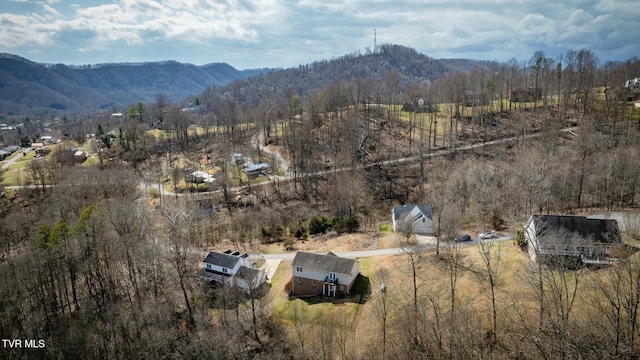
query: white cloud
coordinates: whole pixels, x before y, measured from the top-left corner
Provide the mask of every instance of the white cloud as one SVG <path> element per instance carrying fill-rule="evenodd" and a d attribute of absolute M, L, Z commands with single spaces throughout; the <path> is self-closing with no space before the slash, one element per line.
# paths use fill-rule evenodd
<path fill-rule="evenodd" d="M 385 0 L 339 0 L 286 2 L 282 0 L 90 0 L 80 3 L 66 3 L 55 0 L 12 0 L 12 8 L 0 14 L 0 46 L 8 50 L 60 57 L 57 61 L 72 63 L 90 63 L 97 59 L 108 60 L 116 52 L 129 61 L 168 59 L 198 63 L 217 61 L 236 61 L 231 64 L 240 67 L 289 66 L 340 55 L 373 46 L 373 28 L 378 29 L 378 43 L 395 43 L 409 46 L 435 57 L 480 56 L 487 59 L 529 58 L 533 52 L 543 47 L 556 52 L 585 47 L 597 52 L 599 48 L 626 59 L 634 50 L 627 41 L 638 37 L 640 12 L 635 0 L 602 0 L 597 3 L 581 0 L 550 1 L 506 0 L 435 0 L 428 3 L 416 0 L 396 2 Z"/>
<path fill-rule="evenodd" d="M 9 2 L 24 3 L 31 3 L 54 4 L 60 2 L 60 0 L 8 0 Z"/>

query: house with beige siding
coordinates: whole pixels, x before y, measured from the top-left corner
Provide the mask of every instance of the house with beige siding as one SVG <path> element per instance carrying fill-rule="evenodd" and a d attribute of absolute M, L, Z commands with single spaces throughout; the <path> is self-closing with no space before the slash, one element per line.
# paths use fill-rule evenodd
<path fill-rule="evenodd" d="M 524 235 L 527 242 L 527 250 L 532 261 L 552 262 L 561 257 L 570 257 L 583 264 L 611 264 L 616 261 L 620 255 L 626 253 L 626 248 L 622 242 L 619 228 L 616 220 L 592 218 L 581 216 L 555 215 L 532 215 L 524 228 Z"/>
<path fill-rule="evenodd" d="M 298 252 L 295 257 L 292 263 L 292 284 L 291 295 L 296 296 L 311 296 L 318 295 L 332 297 L 350 294 L 353 285 L 359 273 L 359 263 L 355 260 L 340 257 L 330 252 L 325 255 L 303 252 Z"/>

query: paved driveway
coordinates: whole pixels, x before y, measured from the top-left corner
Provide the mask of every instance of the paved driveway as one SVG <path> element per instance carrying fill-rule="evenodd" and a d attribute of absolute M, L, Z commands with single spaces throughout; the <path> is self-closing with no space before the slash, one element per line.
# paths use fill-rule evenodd
<path fill-rule="evenodd" d="M 267 275 L 267 282 L 270 283 L 274 276 L 282 259 L 265 259 L 265 263 L 260 267 L 260 270 L 266 271 Z"/>

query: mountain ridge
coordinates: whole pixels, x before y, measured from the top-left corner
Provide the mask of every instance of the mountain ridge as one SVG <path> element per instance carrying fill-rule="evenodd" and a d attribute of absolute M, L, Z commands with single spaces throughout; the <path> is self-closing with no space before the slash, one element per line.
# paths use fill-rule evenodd
<path fill-rule="evenodd" d="M 212 86 L 219 86 L 240 79 L 271 71 L 271 69 L 260 69 L 238 70 L 226 63 L 214 62 L 200 66 L 171 60 L 155 62 L 127 63 L 104 63 L 92 65 L 74 65 L 38 63 L 14 54 L 0 53 L 0 112 L 9 115 L 29 115 L 37 113 L 56 113 L 61 111 L 84 112 L 100 109 L 116 108 L 139 102 L 152 102 L 158 93 L 165 93 L 171 101 L 178 101 L 186 97 L 195 95 Z"/>
<path fill-rule="evenodd" d="M 460 59 L 435 59 L 403 45 L 384 44 L 374 53 L 355 53 L 285 69 L 259 69 L 239 70 L 226 63 L 218 62 L 196 65 L 170 60 L 151 62 L 104 63 L 89 65 L 74 65 L 38 63 L 17 55 L 0 52 L 0 114 L 11 115 L 58 115 L 62 112 L 86 113 L 100 109 L 105 110 L 120 111 L 125 106 L 139 102 L 146 103 L 154 102 L 157 94 L 164 93 L 174 103 L 189 97 L 198 96 L 212 100 L 222 94 L 230 94 L 241 103 L 257 105 L 261 96 L 279 94 L 292 90 L 300 94 L 324 87 L 338 79 L 354 81 L 358 78 L 375 78 L 380 79 L 394 69 L 400 76 L 400 89 L 408 84 L 434 80 L 443 75 L 457 71 L 469 72 L 475 69 L 487 68 L 492 62 L 487 61 Z"/>

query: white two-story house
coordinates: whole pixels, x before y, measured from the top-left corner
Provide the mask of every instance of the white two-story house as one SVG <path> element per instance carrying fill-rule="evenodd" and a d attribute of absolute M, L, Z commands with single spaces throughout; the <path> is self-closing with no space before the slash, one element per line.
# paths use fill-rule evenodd
<path fill-rule="evenodd" d="M 407 204 L 409 205 L 394 206 L 392 210 L 392 223 L 394 232 L 409 232 L 412 234 L 432 234 L 433 232 L 432 209 L 430 205 L 422 204 L 424 205 Z"/>
<path fill-rule="evenodd" d="M 207 281 L 223 286 L 229 286 L 242 288 L 248 291 L 255 289 L 262 285 L 266 280 L 266 274 L 264 271 L 252 268 L 251 263 L 247 258 L 247 254 L 241 256 L 239 252 L 233 253 L 228 251 L 224 253 L 210 252 L 203 261 L 203 267 L 198 273 L 199 276 Z"/>

